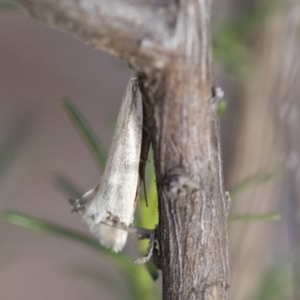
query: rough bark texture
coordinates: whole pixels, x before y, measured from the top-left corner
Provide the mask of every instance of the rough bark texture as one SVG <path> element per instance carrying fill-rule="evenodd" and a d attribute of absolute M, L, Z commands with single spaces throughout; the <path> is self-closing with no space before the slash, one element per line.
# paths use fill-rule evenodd
<path fill-rule="evenodd" d="M 155 93 L 157 99 L 165 100 L 154 103 L 154 115 L 155 127 L 153 140 L 156 165 L 156 172 L 160 202 L 159 207 L 160 222 L 158 228 L 162 262 L 164 299 L 226 299 L 226 293 L 228 286 L 226 219 L 228 210 L 227 203 L 224 197 L 222 175 L 219 166 L 220 158 L 219 151 L 218 124 L 215 110 L 210 103 L 210 90 L 201 87 L 199 70 L 190 71 L 179 66 L 177 71 L 175 62 L 172 68 L 172 72 L 167 74 L 163 86 L 164 90 L 162 94 Z M 178 128 L 177 123 L 183 125 Z M 196 78 L 191 80 L 190 75 Z"/>
<path fill-rule="evenodd" d="M 212 95 L 213 83 L 210 28 L 210 0 L 204 0 L 150 0 L 146 1 L 136 0 L 87 0 L 83 1 L 67 0 L 18 0 L 36 17 L 48 23 L 70 31 L 92 44 L 126 59 L 138 72 L 146 101 L 147 111 L 154 152 L 159 200 L 159 215 L 158 236 L 163 278 L 163 299 L 227 299 L 229 283 L 227 228 L 228 200 L 224 192 L 218 119 L 216 112 L 217 104 Z"/>

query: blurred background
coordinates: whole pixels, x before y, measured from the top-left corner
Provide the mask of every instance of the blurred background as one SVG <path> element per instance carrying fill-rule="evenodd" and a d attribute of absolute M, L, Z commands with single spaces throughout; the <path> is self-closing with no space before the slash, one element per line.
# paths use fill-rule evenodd
<path fill-rule="evenodd" d="M 296 0 L 284 1 L 225 0 L 213 2 L 213 27 L 216 85 L 223 88 L 227 105 L 221 119 L 224 167 L 226 188 L 231 192 L 232 202 L 229 225 L 231 277 L 230 299 L 237 300 L 300 299 L 300 133 L 299 105 L 300 85 L 300 62 L 299 58 L 300 40 L 300 3 Z M 101 175 L 96 163 L 62 107 L 62 97 L 68 97 L 93 128 L 106 151 L 108 151 L 119 106 L 128 81 L 133 72 L 125 62 L 101 51 L 94 49 L 68 34 L 46 26 L 30 17 L 24 11 L 5 0 L 0 0 L 0 209 L 2 213 L 9 210 L 52 222 L 89 235 L 88 231 L 76 214 L 71 214 L 67 196 L 62 194 L 57 185 L 58 178 L 63 175 L 70 179 L 80 190 L 85 191 L 97 184 Z M 0 224 L 0 300 L 65 299 L 122 299 L 110 290 L 103 274 L 122 282 L 119 270 L 106 254 L 91 250 L 79 243 L 53 235 L 33 231 L 16 226 L 1 217 Z M 125 249 L 133 262 L 137 257 L 134 239 L 130 240 Z M 158 290 L 159 283 L 153 287 Z"/>

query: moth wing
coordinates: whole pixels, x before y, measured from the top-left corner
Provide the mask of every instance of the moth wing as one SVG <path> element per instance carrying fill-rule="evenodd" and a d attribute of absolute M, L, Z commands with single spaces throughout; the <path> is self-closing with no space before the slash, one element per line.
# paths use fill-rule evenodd
<path fill-rule="evenodd" d="M 99 222 L 104 221 L 113 221 L 120 222 L 128 226 L 133 220 L 137 192 L 139 185 L 139 174 L 143 126 L 143 109 L 142 98 L 138 84 L 138 79 L 135 77 L 130 80 L 123 98 L 109 155 L 100 186 L 94 198 L 87 207 L 82 219 L 89 227 L 91 231 L 99 240 L 103 245 L 113 249 L 115 251 L 121 250 L 126 242 L 128 233 L 123 230 L 110 227 Z"/>

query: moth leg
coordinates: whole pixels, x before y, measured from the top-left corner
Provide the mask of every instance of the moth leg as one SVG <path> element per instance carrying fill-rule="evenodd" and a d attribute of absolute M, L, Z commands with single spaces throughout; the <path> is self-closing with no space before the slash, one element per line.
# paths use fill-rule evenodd
<path fill-rule="evenodd" d="M 157 232 L 157 228 L 156 228 L 152 230 L 141 228 L 139 228 L 135 227 L 136 232 L 136 236 L 137 235 L 139 239 L 149 239 L 149 243 L 145 256 L 136 260 L 134 263 L 137 264 L 142 264 L 146 263 L 152 258 L 154 264 L 157 269 L 161 270 L 162 266 L 161 255 L 160 257 L 159 249 L 157 249 L 157 244 L 156 240 Z M 134 227 L 132 224 L 131 227 Z"/>
<path fill-rule="evenodd" d="M 155 229 L 151 231 L 149 238 L 149 242 L 147 250 L 145 256 L 136 260 L 134 263 L 137 264 L 143 264 L 148 262 L 151 258 L 154 252 L 155 246 L 155 241 L 156 231 Z"/>
<path fill-rule="evenodd" d="M 159 258 L 159 254 L 157 249 L 155 248 L 156 244 L 156 229 L 148 229 L 137 227 L 136 226 L 132 224 L 128 226 L 120 222 L 116 221 L 113 223 L 109 220 L 102 220 L 101 223 L 110 226 L 120 229 L 122 229 L 134 234 L 139 238 L 137 239 L 149 239 L 149 242 L 147 250 L 145 256 L 136 260 L 134 263 L 137 264 L 143 264 L 148 262 L 151 258 L 153 256 L 154 261 L 156 268 L 160 268 Z"/>
<path fill-rule="evenodd" d="M 134 234 L 140 239 L 149 239 L 149 244 L 145 256 L 136 260 L 134 263 L 137 264 L 142 264 L 147 263 L 153 256 L 154 263 L 157 268 L 160 269 L 159 256 L 158 250 L 155 248 L 156 244 L 156 229 L 148 229 L 137 227 L 134 225 L 125 226 L 127 225 L 111 217 L 105 220 L 101 220 L 101 223 L 105 225 L 119 229 L 121 229 Z M 76 211 L 82 213 L 85 209 L 85 205 L 80 204 L 80 199 L 74 200 L 70 199 L 69 202 L 73 205 L 74 209 L 71 211 Z"/>
<path fill-rule="evenodd" d="M 139 240 L 144 239 L 150 239 L 154 231 L 155 233 L 155 229 L 149 229 L 138 227 L 132 224 L 130 224 L 127 229 L 127 231 L 136 235 Z"/>

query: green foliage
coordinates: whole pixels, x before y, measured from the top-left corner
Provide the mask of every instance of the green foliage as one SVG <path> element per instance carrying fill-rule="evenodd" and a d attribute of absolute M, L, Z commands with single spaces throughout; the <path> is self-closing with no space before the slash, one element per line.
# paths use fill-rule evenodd
<path fill-rule="evenodd" d="M 153 281 L 144 267 L 139 265 L 134 265 L 132 260 L 127 255 L 120 253 L 114 253 L 100 245 L 98 241 L 86 235 L 62 226 L 54 223 L 39 219 L 19 213 L 11 211 L 5 211 L 3 215 L 4 219 L 16 225 L 33 230 L 46 233 L 49 233 L 60 237 L 69 239 L 80 243 L 98 252 L 107 256 L 119 267 L 122 272 L 124 282 L 125 280 L 130 288 L 127 292 L 128 299 L 152 299 L 153 293 L 150 286 Z M 110 278 L 106 272 L 99 271 L 103 278 Z M 127 295 L 123 293 L 123 297 Z M 118 289 L 118 286 L 114 288 Z"/>
<path fill-rule="evenodd" d="M 277 212 L 268 212 L 270 213 L 260 214 L 250 214 L 234 215 L 229 217 L 228 221 L 231 222 L 244 221 L 242 222 L 251 221 L 255 221 L 274 220 L 280 220 L 280 214 Z"/>
<path fill-rule="evenodd" d="M 18 155 L 23 145 L 27 138 L 30 128 L 29 124 L 22 124 L 22 128 L 18 127 L 13 130 L 1 141 L 0 146 L 0 179 L 2 178 L 1 177 L 6 171 L 16 158 Z"/>
<path fill-rule="evenodd" d="M 146 189 L 145 193 L 141 192 L 141 200 L 139 206 L 139 211 L 135 218 L 137 226 L 144 228 L 154 228 L 158 223 L 158 201 L 156 185 L 155 180 L 154 168 L 153 164 L 148 163 L 146 169 Z M 146 266 L 153 279 L 157 279 L 158 273 L 152 261 L 149 261 Z M 143 240 L 139 242 L 139 248 L 140 256 L 143 256 L 146 252 L 148 245 L 148 240 Z M 147 198 L 149 205 L 146 205 L 146 195 L 147 193 Z M 150 151 L 150 157 L 152 157 L 152 151 Z"/>
<path fill-rule="evenodd" d="M 231 75 L 236 79 L 242 79 L 246 77 L 253 68 L 255 64 L 254 58 L 251 56 L 248 48 L 252 37 L 254 37 L 257 32 L 261 27 L 262 23 L 267 20 L 267 18 L 273 15 L 278 9 L 280 1 L 275 1 L 271 2 L 264 2 L 258 3 L 250 9 L 246 6 L 244 12 L 239 12 L 236 16 L 221 22 L 218 24 L 213 24 L 213 43 L 214 57 L 218 63 L 222 65 L 228 72 Z"/>
<path fill-rule="evenodd" d="M 101 246 L 98 241 L 86 235 L 54 223 L 43 220 L 30 216 L 12 211 L 5 211 L 3 214 L 4 219 L 8 221 L 13 224 L 29 229 L 41 232 L 48 233 L 61 237 L 70 239 L 81 243 L 99 252 L 103 252 L 105 254 L 110 256 L 117 263 L 119 267 L 126 271 L 127 270 L 131 271 L 131 267 L 132 263 L 125 255 L 121 254 L 116 254 Z"/>
<path fill-rule="evenodd" d="M 64 195 L 70 199 L 77 199 L 81 197 L 83 195 L 84 191 L 77 187 L 77 185 L 70 180 L 67 176 L 58 172 L 57 172 L 53 174 L 53 183 L 57 190 L 58 190 Z"/>
<path fill-rule="evenodd" d="M 248 189 L 252 188 L 256 188 L 260 185 L 266 183 L 275 178 L 278 177 L 280 173 L 277 168 L 269 172 L 259 172 L 252 175 L 246 178 L 233 186 L 230 190 L 230 195 L 233 202 L 239 195 L 243 193 Z M 277 212 L 268 212 L 261 214 L 236 214 L 229 217 L 228 220 L 230 223 L 244 221 L 242 222 L 255 221 L 280 220 L 280 214 Z"/>
<path fill-rule="evenodd" d="M 4 212 L 4 218 L 8 221 L 16 225 L 30 229 L 51 234 L 78 242 L 108 257 L 117 265 L 124 276 L 122 278 L 128 289 L 126 293 L 114 288 L 113 280 L 108 273 L 99 269 L 97 279 L 101 278 L 101 282 L 106 282 L 105 286 L 123 298 L 134 299 L 157 299 L 158 297 L 153 281 L 158 277 L 158 273 L 152 262 L 149 262 L 145 265 L 133 265 L 133 259 L 122 253 L 113 253 L 99 244 L 97 240 L 86 235 L 53 223 L 15 212 L 9 211 Z M 106 155 L 94 132 L 77 108 L 68 100 L 64 99 L 62 103 L 62 107 L 94 157 L 101 171 L 103 171 L 106 161 Z M 136 217 L 136 225 L 145 228 L 153 228 L 158 224 L 157 199 L 157 194 L 155 181 L 154 168 L 153 164 L 147 164 L 146 173 L 146 189 L 145 193 L 141 195 L 141 202 L 139 205 L 139 213 Z M 65 175 L 56 172 L 53 176 L 53 181 L 55 186 L 64 196 L 74 199 L 79 198 L 83 193 L 82 189 L 77 186 L 74 182 Z M 272 179 L 279 173 L 274 171 L 266 173 L 259 173 L 247 178 L 233 187 L 230 192 L 231 196 L 235 197 L 244 190 Z M 230 221 L 247 221 L 273 219 L 279 219 L 278 213 L 268 213 L 260 215 L 237 215 L 230 217 Z M 144 255 L 148 245 L 148 241 L 139 241 L 140 256 Z M 218 109 L 219 116 L 223 113 L 226 107 L 225 101 Z M 149 206 L 147 208 L 145 198 L 147 193 Z"/>
<path fill-rule="evenodd" d="M 79 111 L 73 103 L 67 99 L 62 99 L 62 107 L 68 116 L 77 131 L 89 149 L 97 163 L 100 170 L 103 171 L 105 166 L 106 160 L 106 154 L 103 147 L 99 141 L 96 135 L 91 127 L 88 123 L 83 117 Z"/>
<path fill-rule="evenodd" d="M 240 194 L 246 192 L 244 191 L 252 187 L 256 187 L 261 184 L 268 182 L 272 179 L 274 179 L 280 175 L 280 172 L 277 168 L 271 171 L 265 171 L 256 173 L 244 179 L 233 186 L 230 190 L 230 195 L 232 199 L 233 199 L 237 198 Z"/>
<path fill-rule="evenodd" d="M 63 107 L 75 127 L 87 145 L 94 157 L 100 169 L 103 171 L 106 161 L 106 155 L 101 144 L 99 142 L 91 127 L 78 110 L 70 101 L 65 99 L 63 102 Z M 145 265 L 135 265 L 133 269 L 126 273 L 126 280 L 131 288 L 133 299 L 153 299 L 157 298 L 157 293 L 153 285 L 153 280 L 149 277 L 149 273 L 154 280 L 159 276 L 151 261 Z M 153 228 L 156 223 L 153 223 L 153 207 L 158 207 L 154 204 L 157 203 L 156 198 L 153 167 L 147 165 L 147 175 L 149 191 L 147 197 L 151 203 L 152 211 L 148 209 L 141 209 L 144 207 L 145 201 L 141 201 L 141 208 L 140 217 L 137 225 L 146 228 Z M 71 193 L 77 192 L 78 188 L 68 180 L 64 175 L 56 176 L 55 177 L 56 186 L 60 186 L 64 193 L 68 192 L 68 196 L 72 196 Z M 143 256 L 147 248 L 144 242 L 140 242 L 140 255 Z M 134 277 L 134 281 L 128 279 Z M 148 272 L 145 272 L 145 267 L 147 268 Z M 152 223 L 148 221 L 152 219 Z"/>
<path fill-rule="evenodd" d="M 86 235 L 53 223 L 12 211 L 5 211 L 4 218 L 8 221 L 16 225 L 30 229 L 51 234 L 78 242 L 110 258 L 119 268 L 123 275 L 122 280 L 126 283 L 127 289 L 127 294 L 118 290 L 115 284 L 112 288 L 112 284 L 104 285 L 111 290 L 114 288 L 121 299 L 127 298 L 132 300 L 136 299 L 151 300 L 159 298 L 157 292 L 154 286 L 154 280 L 158 278 L 158 273 L 151 261 L 145 265 L 137 265 L 133 264 L 133 259 L 122 253 L 113 253 L 109 250 L 101 246 L 97 240 Z M 64 99 L 62 103 L 62 107 L 94 157 L 101 171 L 103 171 L 106 161 L 106 155 L 94 132 L 77 108 L 69 100 Z M 156 188 L 154 180 L 154 174 L 153 167 L 150 163 L 146 173 L 147 183 L 147 198 L 150 204 L 149 208 L 145 206 L 145 195 L 141 196 L 142 200 L 140 206 L 140 214 L 137 218 L 138 226 L 149 228 L 153 228 L 157 223 L 157 201 Z M 66 176 L 60 173 L 52 174 L 55 187 L 67 197 L 75 199 L 79 197 L 83 194 L 82 190 Z M 101 278 L 106 282 L 115 282 L 107 273 L 99 269 L 97 278 Z M 147 246 L 147 241 L 145 242 L 140 242 L 140 255 L 144 256 Z"/>
<path fill-rule="evenodd" d="M 118 266 L 122 275 L 122 282 L 126 284 L 126 290 L 121 289 L 121 284 L 107 272 L 99 268 L 91 270 L 84 266 L 77 269 L 77 273 L 103 283 L 111 292 L 116 294 L 121 299 L 136 299 L 151 300 L 159 298 L 152 280 L 157 278 L 158 272 L 150 261 L 145 265 L 134 265 L 132 258 L 122 253 L 115 254 L 100 245 L 97 240 L 89 236 L 54 223 L 39 219 L 16 212 L 6 211 L 3 218 L 16 225 L 33 230 L 50 234 L 77 242 L 108 258 Z M 213 28 L 213 39 L 214 55 L 217 61 L 236 78 L 244 78 L 251 70 L 254 63 L 247 48 L 247 43 L 261 24 L 271 12 L 269 5 L 261 4 L 250 12 L 239 14 L 236 18 L 222 22 Z M 106 152 L 89 124 L 72 102 L 67 99 L 62 99 L 62 107 L 93 156 L 100 170 L 103 171 L 106 161 Z M 157 203 L 157 194 L 153 164 L 147 164 L 146 179 L 148 208 L 145 203 L 145 195 L 141 194 L 141 202 L 138 206 L 139 212 L 136 217 L 136 224 L 141 227 L 148 228 L 154 228 L 158 222 Z M 253 300 L 286 299 L 286 287 L 289 282 L 285 272 L 281 272 L 282 269 L 268 271 L 261 287 Z M 236 185 L 230 191 L 230 195 L 234 199 L 249 188 L 254 187 L 269 181 L 278 175 L 277 171 L 254 174 Z M 60 173 L 54 173 L 53 180 L 55 187 L 66 197 L 75 199 L 80 197 L 84 191 L 65 175 Z M 231 216 L 228 222 L 263 220 L 277 220 L 281 217 L 275 211 L 263 214 L 248 214 Z M 7 162 L 11 161 L 13 152 L 6 150 L 12 147 L 0 147 L 0 174 L 7 166 Z M 0 9 L 20 9 L 20 6 L 9 0 L 0 0 Z M 140 241 L 139 245 L 140 255 L 144 255 L 148 245 L 148 241 Z M 218 116 L 222 116 L 226 108 L 226 101 L 220 101 L 218 108 Z"/>
<path fill-rule="evenodd" d="M 0 10 L 9 10 L 22 9 L 22 7 L 16 3 L 12 1 L 8 0 L 0 0 Z"/>
<path fill-rule="evenodd" d="M 99 269 L 97 278 L 101 280 L 109 290 L 121 296 L 120 298 L 151 300 L 159 298 L 153 282 L 158 276 L 158 272 L 151 261 L 144 265 L 133 265 L 133 259 L 122 253 L 113 253 L 99 244 L 94 238 L 56 224 L 19 213 L 10 211 L 4 212 L 4 218 L 13 224 L 37 231 L 48 233 L 64 238 L 78 242 L 96 251 L 101 255 L 105 255 L 113 261 L 119 268 L 122 274 L 122 281 L 126 282 L 127 292 L 116 289 L 115 286 L 121 286 L 118 284 L 114 284 L 115 280 L 106 272 Z M 106 154 L 89 124 L 75 106 L 69 100 L 65 99 L 62 102 L 62 106 L 67 115 L 89 149 L 96 161 L 100 170 L 103 171 L 106 161 Z M 145 193 L 141 195 L 141 202 L 139 205 L 139 212 L 136 217 L 136 225 L 145 228 L 155 228 L 158 222 L 157 201 L 157 194 L 155 181 L 154 168 L 153 164 L 147 164 L 146 173 L 146 189 Z M 231 197 L 235 198 L 244 191 L 249 188 L 268 181 L 278 175 L 278 171 L 273 171 L 254 174 L 234 186 L 230 191 Z M 69 198 L 76 199 L 83 195 L 83 190 L 77 186 L 74 182 L 65 175 L 60 173 L 55 173 L 53 176 L 53 182 L 56 188 L 65 196 Z M 229 221 L 245 221 L 279 219 L 278 213 L 267 213 L 259 215 L 239 215 L 231 216 Z M 148 245 L 148 241 L 139 241 L 140 256 L 144 255 Z M 220 117 L 226 108 L 226 103 L 222 101 L 219 106 L 218 112 Z M 145 198 L 147 192 L 149 206 L 147 208 Z"/>
<path fill-rule="evenodd" d="M 223 116 L 226 110 L 227 106 L 227 102 L 225 100 L 221 100 L 219 104 L 218 103 L 217 113 L 220 119 Z"/>
<path fill-rule="evenodd" d="M 248 299 L 255 300 L 276 300 L 289 299 L 293 299 L 291 290 L 293 290 L 292 285 L 293 280 L 292 279 L 291 268 L 287 265 L 279 265 L 270 268 L 266 271 L 260 285 L 259 289 L 255 293 L 255 295 Z"/>

